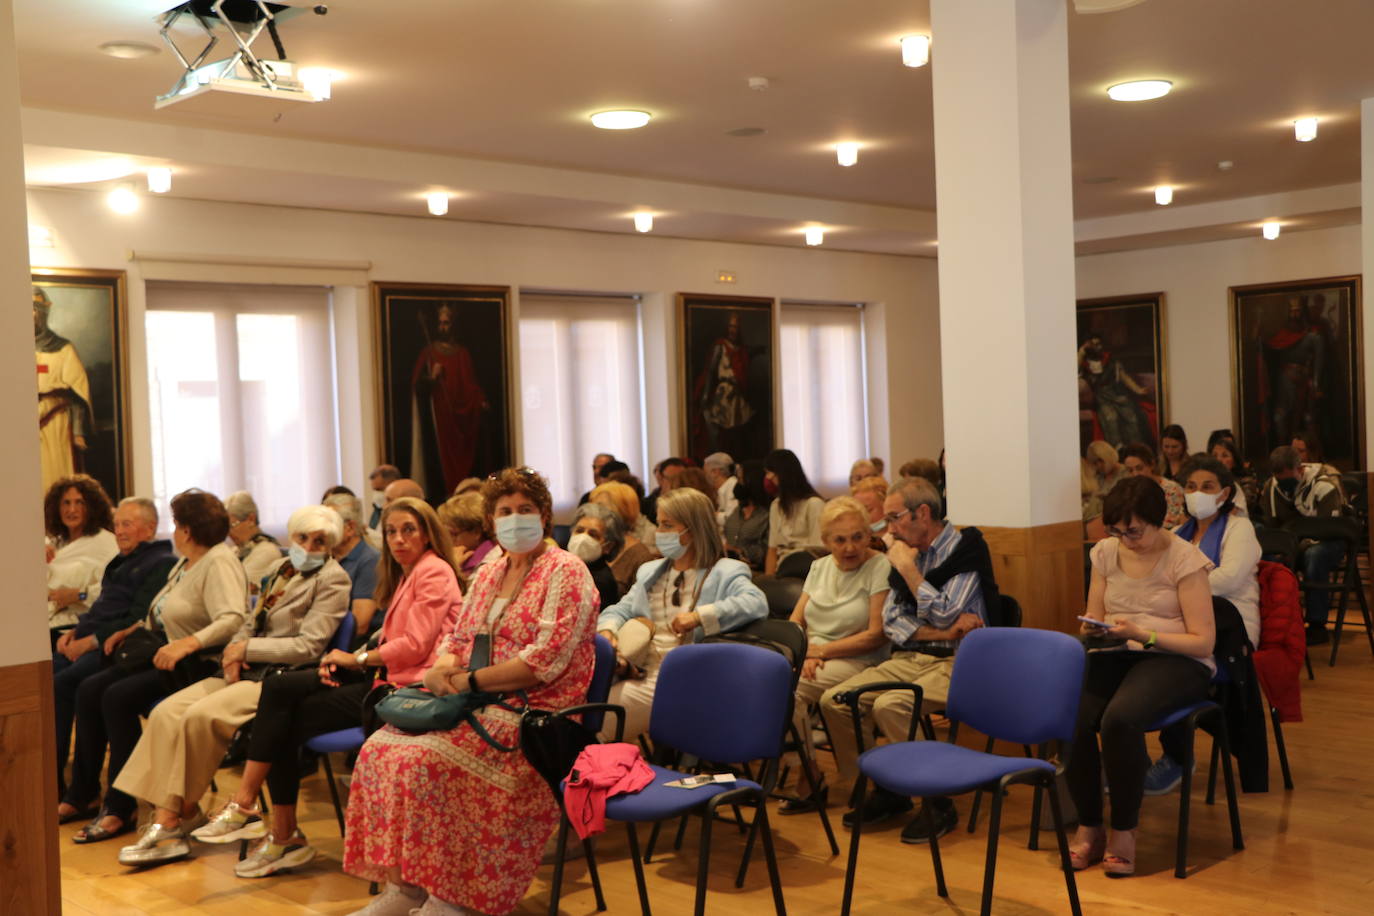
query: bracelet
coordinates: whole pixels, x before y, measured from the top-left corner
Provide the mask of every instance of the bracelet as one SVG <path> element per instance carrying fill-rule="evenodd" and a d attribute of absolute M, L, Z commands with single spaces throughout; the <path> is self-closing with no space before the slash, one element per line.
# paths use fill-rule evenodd
<path fill-rule="evenodd" d="M 1150 639 L 1143 644 L 1145 649 L 1153 648 L 1156 644 L 1158 635 L 1157 631 L 1151 631 Z"/>

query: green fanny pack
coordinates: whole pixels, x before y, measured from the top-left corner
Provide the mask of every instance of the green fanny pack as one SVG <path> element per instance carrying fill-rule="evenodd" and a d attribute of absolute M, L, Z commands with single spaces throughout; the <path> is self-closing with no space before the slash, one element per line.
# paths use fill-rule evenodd
<path fill-rule="evenodd" d="M 383 721 L 403 731 L 415 733 L 454 730 L 467 721 L 483 740 L 497 750 L 508 752 L 516 750 L 518 746 L 506 746 L 493 739 L 474 714 L 487 706 L 495 706 L 517 714 L 522 710 L 504 703 L 500 694 L 477 691 L 468 691 L 439 697 L 421 687 L 404 687 L 393 691 L 376 705 L 375 714 Z"/>

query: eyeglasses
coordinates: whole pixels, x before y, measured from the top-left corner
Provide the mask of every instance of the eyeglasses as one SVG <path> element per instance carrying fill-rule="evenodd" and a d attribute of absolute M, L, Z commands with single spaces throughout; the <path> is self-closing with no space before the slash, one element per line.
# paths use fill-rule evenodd
<path fill-rule="evenodd" d="M 1108 536 L 1120 539 L 1132 540 L 1132 541 L 1140 539 L 1145 533 L 1146 529 L 1139 527 L 1133 527 L 1122 530 L 1118 528 L 1110 527 L 1105 529 Z"/>
<path fill-rule="evenodd" d="M 905 516 L 911 514 L 911 509 L 903 509 L 902 511 L 895 513 L 889 513 L 884 516 L 884 519 L 890 524 L 894 524 L 900 521 Z"/>

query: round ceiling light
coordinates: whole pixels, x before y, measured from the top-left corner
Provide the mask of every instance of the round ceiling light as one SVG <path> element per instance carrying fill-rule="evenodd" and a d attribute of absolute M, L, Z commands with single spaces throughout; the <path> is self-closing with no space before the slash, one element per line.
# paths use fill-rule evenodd
<path fill-rule="evenodd" d="M 610 110 L 595 113 L 590 116 L 591 122 L 598 128 L 610 130 L 624 130 L 640 128 L 648 124 L 652 117 L 650 113 L 642 110 Z"/>
<path fill-rule="evenodd" d="M 1142 101 L 1160 98 L 1168 94 L 1172 87 L 1172 82 L 1165 80 L 1140 80 L 1116 84 L 1108 88 L 1107 93 L 1111 99 L 1118 101 Z"/>
<path fill-rule="evenodd" d="M 132 41 L 110 41 L 99 45 L 98 49 L 106 55 L 120 59 L 133 60 L 152 56 L 160 53 L 160 49 L 154 45 L 142 42 Z"/>

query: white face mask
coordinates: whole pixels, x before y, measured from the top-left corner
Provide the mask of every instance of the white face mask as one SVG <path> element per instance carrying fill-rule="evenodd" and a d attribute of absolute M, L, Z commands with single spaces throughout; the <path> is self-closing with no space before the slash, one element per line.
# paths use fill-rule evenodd
<path fill-rule="evenodd" d="M 567 547 L 568 551 L 577 556 L 585 562 L 590 564 L 601 558 L 603 554 L 603 545 L 589 534 L 585 532 L 580 532 L 571 536 Z"/>
<path fill-rule="evenodd" d="M 496 539 L 503 549 L 510 553 L 521 554 L 532 551 L 544 537 L 544 527 L 542 517 L 537 514 L 512 514 L 497 517 L 494 524 Z"/>
<path fill-rule="evenodd" d="M 1220 494 L 1214 494 L 1201 491 L 1194 491 L 1186 494 L 1185 500 L 1188 511 L 1194 518 L 1201 520 L 1210 518 L 1218 512 L 1222 500 Z"/>

